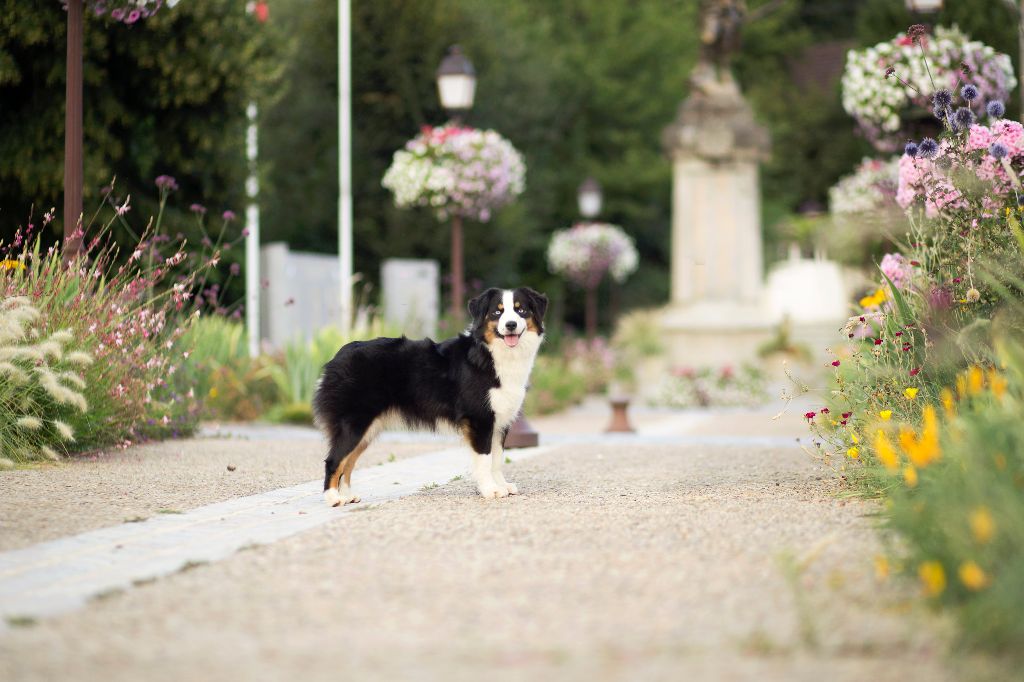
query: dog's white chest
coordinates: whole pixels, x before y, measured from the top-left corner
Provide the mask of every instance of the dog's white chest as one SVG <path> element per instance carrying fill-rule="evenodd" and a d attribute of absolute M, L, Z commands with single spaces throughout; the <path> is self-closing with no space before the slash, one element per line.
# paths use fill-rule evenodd
<path fill-rule="evenodd" d="M 502 386 L 490 389 L 489 394 L 490 405 L 495 415 L 495 427 L 499 429 L 507 427 L 516 419 L 525 397 L 526 388 L 540 339 L 536 334 L 531 332 L 524 335 L 519 347 L 512 349 L 497 344 L 491 349 L 496 373 Z"/>

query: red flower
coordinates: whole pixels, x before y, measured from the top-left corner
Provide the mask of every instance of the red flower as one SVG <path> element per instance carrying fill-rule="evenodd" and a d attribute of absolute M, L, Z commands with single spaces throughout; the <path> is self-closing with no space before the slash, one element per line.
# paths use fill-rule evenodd
<path fill-rule="evenodd" d="M 878 338 L 874 340 L 874 345 L 879 346 L 877 345 L 881 345 L 883 342 L 884 341 L 880 338 Z"/>
<path fill-rule="evenodd" d="M 914 368 L 909 371 L 910 376 L 915 376 L 920 372 L 920 368 L 918 367 L 919 368 Z"/>
<path fill-rule="evenodd" d="M 832 361 L 831 365 L 834 367 L 836 367 L 840 366 L 841 362 L 838 360 L 834 360 L 836 361 Z"/>
<path fill-rule="evenodd" d="M 920 262 L 919 262 L 915 260 L 911 260 L 910 263 L 913 266 L 918 267 L 921 265 Z"/>
<path fill-rule="evenodd" d="M 842 415 L 843 419 L 849 419 L 852 415 L 854 413 L 850 412 L 843 412 Z"/>
<path fill-rule="evenodd" d="M 820 413 L 823 414 L 829 414 L 830 412 L 829 408 L 825 407 L 824 407 L 820 409 Z"/>
<path fill-rule="evenodd" d="M 804 416 L 808 421 L 813 420 L 813 419 L 816 415 L 815 411 L 810 411 L 806 413 L 805 412 Z"/>
<path fill-rule="evenodd" d="M 840 421 L 840 424 L 844 426 L 848 424 L 847 420 L 844 419 Z"/>
<path fill-rule="evenodd" d="M 905 351 L 905 352 L 910 350 L 911 349 L 911 345 L 909 344 L 905 344 L 902 346 L 902 350 Z"/>

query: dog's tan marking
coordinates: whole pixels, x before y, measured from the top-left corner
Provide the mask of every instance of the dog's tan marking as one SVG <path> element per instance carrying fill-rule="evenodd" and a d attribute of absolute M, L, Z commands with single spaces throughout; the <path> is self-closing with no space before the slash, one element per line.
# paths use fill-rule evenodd
<path fill-rule="evenodd" d="M 541 330 L 535 319 L 532 317 L 526 318 L 526 324 L 527 330 L 535 332 L 539 335 L 541 332 Z"/>
<path fill-rule="evenodd" d="M 367 448 L 369 444 L 366 440 L 362 440 L 357 446 L 345 459 L 342 467 L 343 471 L 344 481 L 347 486 L 351 486 L 351 476 L 358 459 Z"/>
<path fill-rule="evenodd" d="M 490 344 L 498 339 L 496 331 L 497 327 L 497 320 L 488 320 L 488 321 L 485 327 L 483 335 L 486 343 Z"/>

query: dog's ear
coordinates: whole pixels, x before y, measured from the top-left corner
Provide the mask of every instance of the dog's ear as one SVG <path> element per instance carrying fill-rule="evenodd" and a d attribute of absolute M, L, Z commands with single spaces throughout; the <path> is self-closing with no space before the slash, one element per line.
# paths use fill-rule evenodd
<path fill-rule="evenodd" d="M 536 291 L 528 287 L 524 287 L 523 290 L 527 297 L 529 298 L 531 306 L 538 320 L 543 318 L 546 312 L 548 305 L 548 300 L 547 296 Z"/>
<path fill-rule="evenodd" d="M 495 292 L 501 291 L 496 288 L 489 288 L 478 296 L 470 300 L 468 304 L 468 310 L 472 318 L 476 320 L 483 316 L 487 311 L 489 303 Z"/>

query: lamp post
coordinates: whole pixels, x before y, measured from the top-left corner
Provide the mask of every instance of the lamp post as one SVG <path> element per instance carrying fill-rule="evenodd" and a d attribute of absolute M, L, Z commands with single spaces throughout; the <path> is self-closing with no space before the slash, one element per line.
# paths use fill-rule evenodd
<path fill-rule="evenodd" d="M 602 189 L 599 183 L 592 177 L 588 177 L 578 188 L 577 195 L 578 208 L 585 221 L 590 222 L 599 215 L 603 201 Z M 594 282 L 585 286 L 585 307 L 586 335 L 589 340 L 593 340 L 597 332 L 597 291 L 598 283 Z"/>
<path fill-rule="evenodd" d="M 65 259 L 70 259 L 78 255 L 83 237 L 77 233 L 81 219 L 83 184 L 83 74 L 84 0 L 69 0 L 67 5 L 66 96 L 64 186 L 64 240 L 63 254 Z"/>
<path fill-rule="evenodd" d="M 472 63 L 463 55 L 458 45 L 452 45 L 437 69 L 436 77 L 439 100 L 453 122 L 459 125 L 462 121 L 462 116 L 472 108 L 475 94 L 476 76 Z M 452 290 L 451 315 L 454 324 L 464 316 L 464 303 L 463 234 L 462 217 L 456 213 L 452 216 L 451 261 Z"/>
<path fill-rule="evenodd" d="M 594 178 L 588 177 L 580 185 L 577 192 L 577 197 L 579 212 L 586 220 L 592 220 L 598 216 L 602 208 L 603 198 L 601 186 Z"/>
<path fill-rule="evenodd" d="M 908 10 L 915 13 L 924 14 L 931 14 L 940 11 L 943 6 L 943 0 L 905 0 L 905 5 Z"/>

